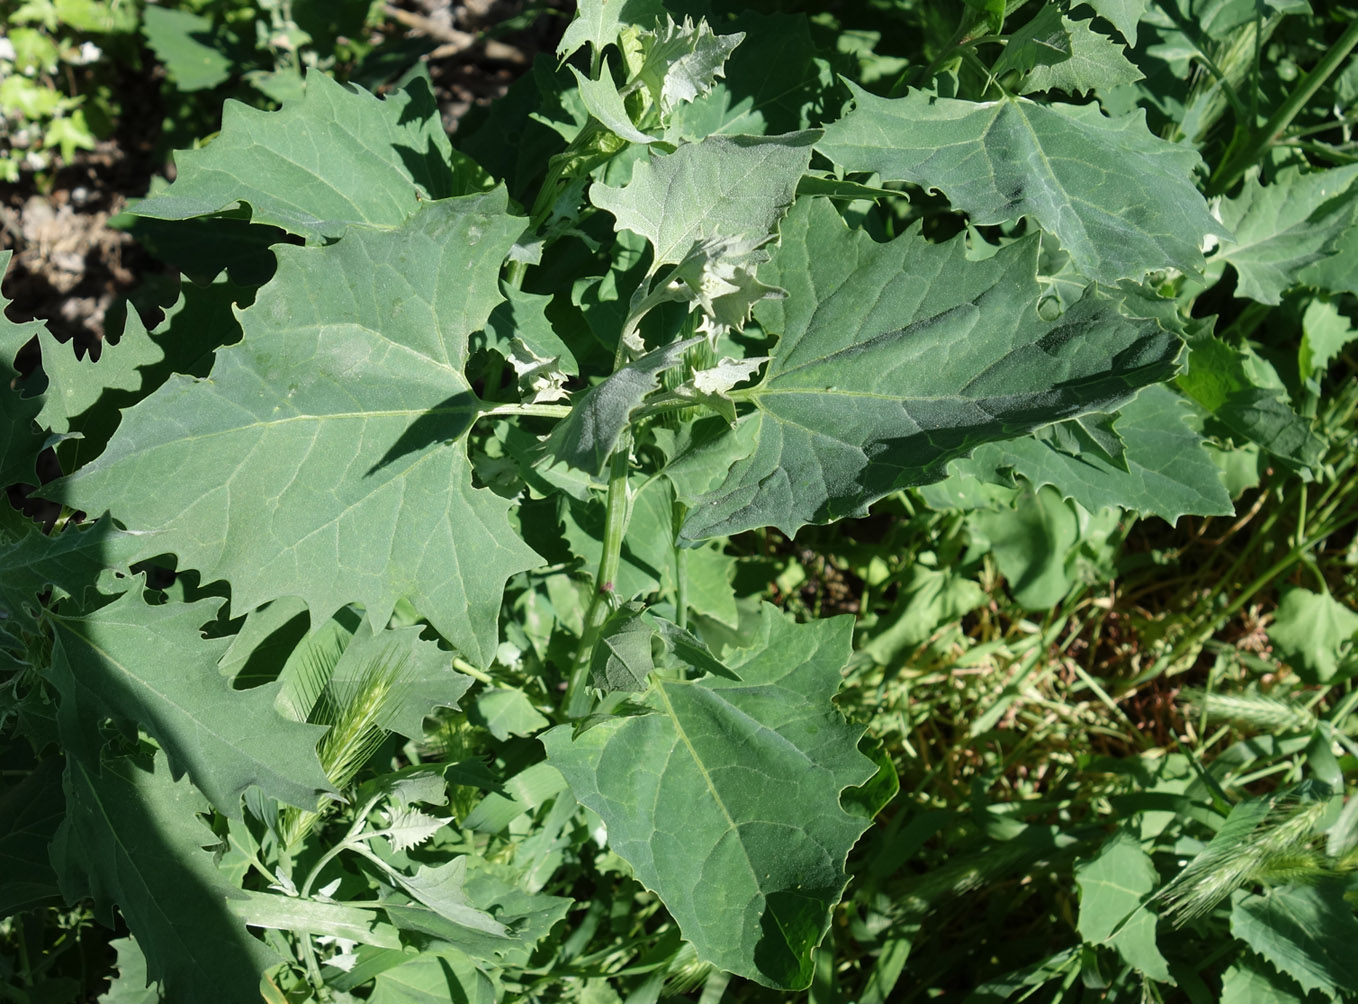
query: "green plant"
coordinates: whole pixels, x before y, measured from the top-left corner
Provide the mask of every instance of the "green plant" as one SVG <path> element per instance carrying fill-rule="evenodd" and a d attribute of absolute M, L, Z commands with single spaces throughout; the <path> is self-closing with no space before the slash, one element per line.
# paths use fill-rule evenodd
<path fill-rule="evenodd" d="M 121 51 L 137 25 L 137 5 L 121 0 L 85 0 L 76 3 L 53 0 L 10 0 L 0 5 L 0 17 L 8 28 L 0 43 L 0 182 L 17 183 L 23 171 L 46 172 L 52 168 L 57 154 L 68 163 L 79 149 L 92 150 L 117 105 L 108 87 L 76 80 L 89 76 L 88 67 L 104 59 L 103 46 Z"/>
<path fill-rule="evenodd" d="M 1355 40 L 1350 26 L 1295 14 L 1304 77 L 1281 98 L 1273 75 L 1226 66 L 1220 81 L 1252 80 L 1260 111 L 1223 139 L 1213 111 L 1186 130 L 1183 114 L 1210 98 L 1185 79 L 1145 83 L 1117 37 L 1210 56 L 1197 11 L 1096 6 L 1105 24 L 1052 4 L 963 6 L 941 32 L 931 9 L 886 4 L 834 18 L 583 1 L 557 52 L 450 144 L 425 78 L 380 99 L 312 72 L 303 97 L 270 114 L 228 104 L 219 137 L 179 158 L 176 182 L 132 211 L 177 227 L 187 284 L 151 333 L 135 317 L 96 362 L 78 360 L 36 323 L 0 327 L 6 367 L 36 337 L 42 369 L 11 380 L 2 480 L 32 484 L 34 455 L 50 446 L 67 476 L 36 491 L 63 506 L 60 533 L 4 513 L 6 725 L 40 759 L 54 744 L 65 757 L 64 800 L 47 887 L 128 922 L 121 969 L 160 980 L 167 996 L 227 1000 L 654 999 L 702 984 L 709 1001 L 742 979 L 827 1000 L 854 974 L 857 1000 L 887 1000 L 931 911 L 963 892 L 1062 869 L 1082 890 L 1069 944 L 995 948 L 976 999 L 1101 982 L 1124 1000 L 1194 980 L 1245 980 L 1257 952 L 1303 988 L 1351 996 L 1335 946 L 1356 922 L 1343 897 L 1355 820 L 1340 807 L 1348 707 L 1301 719 L 1300 743 L 1213 763 L 1138 747 L 1097 791 L 1083 777 L 1021 791 L 1025 820 L 964 774 L 981 755 L 954 736 L 939 796 L 968 806 L 967 819 L 902 812 L 869 685 L 906 715 L 901 673 L 928 673 L 1004 573 L 1016 606 L 1043 616 L 986 627 L 1015 674 L 965 728 L 982 737 L 1087 623 L 1088 585 L 1114 568 L 1137 516 L 1230 515 L 1257 458 L 1328 487 L 1269 583 L 1350 526 L 1351 462 L 1334 459 L 1352 415 L 1326 406 L 1326 370 L 1348 364 L 1356 170 L 1342 163 L 1345 123 L 1307 114 L 1315 95 L 1345 101 L 1336 72 Z M 1156 934 L 1157 909 L 1197 922 L 1227 896 L 1240 916 L 1191 940 L 1220 942 L 1220 967 L 1204 976 Z M 811 539 L 877 504 L 900 553 L 833 537 L 792 561 L 777 541 Z M 1329 776 L 1267 796 L 1225 789 L 1235 766 L 1287 760 L 1284 771 L 1323 765 Z M 966 850 L 895 898 L 885 877 L 945 826 Z M 1168 794 L 1174 808 L 1109 835 L 1100 799 Z M 1311 316 L 1301 348 L 1253 340 L 1275 305 Z M 858 892 L 837 915 L 851 849 L 889 804 Z M 838 548 L 860 588 L 858 654 L 829 570 Z M 1152 674 L 1174 671 L 1223 619 L 1211 605 Z M 819 581 L 802 623 L 762 600 L 770 579 L 785 594 Z M 1322 918 L 1338 941 L 1289 942 L 1288 910 Z M 1228 7 L 1203 29 L 1219 40 L 1260 17 Z M 877 51 L 901 22 L 919 30 L 917 50 Z M 1202 137 L 1199 149 L 1156 136 L 1136 100 L 1152 106 L 1168 134 Z M 855 687 L 841 699 L 875 727 L 849 723 L 834 702 L 846 672 Z M 841 927 L 854 943 L 838 957 L 812 950 Z M 1178 880 L 1165 856 L 1206 849 Z M 1314 672 L 1347 680 L 1347 650 Z M 1010 753 L 983 772 L 1009 784 Z"/>

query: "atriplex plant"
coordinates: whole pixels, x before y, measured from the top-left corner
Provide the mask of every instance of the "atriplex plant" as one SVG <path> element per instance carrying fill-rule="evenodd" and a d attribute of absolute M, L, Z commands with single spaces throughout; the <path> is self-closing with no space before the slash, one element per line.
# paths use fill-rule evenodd
<path fill-rule="evenodd" d="M 784 533 L 857 515 L 897 490 L 940 481 L 956 498 L 1019 478 L 1088 513 L 1225 514 L 1233 508 L 1206 442 L 1251 439 L 1300 472 L 1319 465 L 1317 440 L 1258 358 L 1214 334 L 1193 303 L 1232 264 L 1241 294 L 1270 305 L 1298 283 L 1347 290 L 1332 253 L 1354 224 L 1353 165 L 1326 169 L 1280 154 L 1261 183 L 1250 131 L 1211 178 L 1228 199 L 1209 210 L 1194 147 L 1155 136 L 1125 94 L 1141 75 L 1112 34 L 1056 5 L 1033 5 L 1007 35 L 1002 6 L 966 7 L 954 38 L 898 80 L 835 78 L 798 17 L 694 15 L 693 5 L 582 0 L 557 54 L 452 146 L 423 77 L 381 99 L 312 73 L 304 97 L 271 114 L 228 105 L 220 137 L 179 159 L 177 180 L 132 210 L 189 229 L 183 271 L 196 277 L 152 334 L 134 316 L 94 366 L 55 343 L 39 323 L 0 326 L 11 383 L 0 463 L 5 483 L 33 483 L 35 455 L 51 445 L 67 475 L 37 492 L 90 520 L 49 536 L 8 508 L 3 515 L 6 715 L 39 752 L 55 743 L 66 757 L 53 859 L 62 895 L 120 910 L 151 975 L 176 1000 L 358 1000 L 416 1000 L 415 989 L 488 1001 L 567 977 L 605 918 L 625 929 L 634 953 L 607 972 L 644 978 L 635 999 L 654 1000 L 687 955 L 672 930 L 628 915 L 638 884 L 658 896 L 699 962 L 784 990 L 803 988 L 846 882 L 845 857 L 895 788 L 890 765 L 833 706 L 854 629 L 845 616 L 798 624 L 734 586 L 727 536 L 773 526 Z M 1100 935 L 1150 979 L 1169 980 L 1140 895 L 1119 901 L 1137 941 Z M 1134 42 L 1139 4 L 1094 3 L 1113 31 Z M 538 945 L 573 904 L 547 888 L 591 901 L 570 938 Z M 1315 341 L 1303 380 L 1320 375 L 1343 339 Z M 42 371 L 19 382 L 15 354 L 36 336 Z M 1333 73 L 1358 37 L 1350 28 L 1316 67 Z M 1220 116 L 1207 93 L 1191 105 L 1198 131 Z M 1118 845 L 1107 852 L 1145 872 L 1145 852 Z M 1109 109 L 1050 96 L 1100 94 Z"/>

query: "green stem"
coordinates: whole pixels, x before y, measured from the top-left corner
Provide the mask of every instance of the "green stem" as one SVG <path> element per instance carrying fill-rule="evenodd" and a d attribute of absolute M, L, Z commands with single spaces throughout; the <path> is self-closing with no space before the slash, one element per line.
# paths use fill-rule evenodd
<path fill-rule="evenodd" d="M 303 932 L 297 935 L 300 948 L 309 981 L 319 1000 L 329 1000 L 329 991 L 325 986 L 323 978 L 311 939 L 311 933 Z"/>
<path fill-rule="evenodd" d="M 559 418 L 564 418 L 570 415 L 572 408 L 568 405 L 517 403 L 493 404 L 489 402 L 484 402 L 487 406 L 477 414 L 477 418 L 505 415 L 535 416 Z"/>
<path fill-rule="evenodd" d="M 625 432 L 612 456 L 607 500 L 602 552 L 591 602 L 586 614 L 583 632 L 568 685 L 565 704 L 567 717 L 581 718 L 588 712 L 591 702 L 587 685 L 590 662 L 602 628 L 611 610 L 611 599 L 620 565 L 621 548 L 630 512 L 630 499 L 628 489 L 631 437 Z"/>
<path fill-rule="evenodd" d="M 614 365 L 615 372 L 630 361 L 632 350 L 628 343 L 638 329 L 643 318 L 653 309 L 662 304 L 682 299 L 682 295 L 669 288 L 668 283 L 662 283 L 659 289 L 650 290 L 649 286 L 654 280 L 654 272 L 646 277 L 634 293 L 629 308 L 629 313 L 623 327 L 615 350 Z"/>
<path fill-rule="evenodd" d="M 312 887 L 325 865 L 345 850 L 359 846 L 356 839 L 366 823 L 367 817 L 382 796 L 379 794 L 368 801 L 357 814 L 354 822 L 342 840 L 324 854 L 312 868 L 299 893 L 302 899 L 308 898 Z"/>
<path fill-rule="evenodd" d="M 452 660 L 452 666 L 460 672 L 473 678 L 486 685 L 496 687 L 501 686 L 490 676 L 464 660 L 455 656 Z"/>
<path fill-rule="evenodd" d="M 1269 147 L 1278 140 L 1283 132 L 1316 92 L 1337 69 L 1358 42 L 1358 20 L 1354 20 L 1311 71 L 1307 73 L 1264 125 L 1238 153 L 1220 165 L 1207 187 L 1208 195 L 1220 195 L 1233 186 L 1249 168 L 1258 162 Z"/>

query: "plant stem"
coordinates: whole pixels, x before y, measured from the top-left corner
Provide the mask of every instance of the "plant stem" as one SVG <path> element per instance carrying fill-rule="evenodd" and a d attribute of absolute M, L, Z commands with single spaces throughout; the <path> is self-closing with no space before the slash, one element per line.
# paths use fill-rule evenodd
<path fill-rule="evenodd" d="M 1311 71 L 1307 73 L 1264 125 L 1245 146 L 1219 166 L 1207 188 L 1207 195 L 1221 195 L 1236 183 L 1249 167 L 1257 163 L 1268 148 L 1273 144 L 1315 93 L 1335 71 L 1358 42 L 1358 20 L 1354 20 Z"/>
<path fill-rule="evenodd" d="M 324 854 L 312 868 L 298 895 L 304 899 L 309 897 L 312 886 L 326 864 L 346 849 L 352 849 L 358 846 L 357 837 L 366 824 L 367 817 L 382 796 L 379 794 L 368 801 L 357 814 L 354 822 L 342 840 Z"/>
<path fill-rule="evenodd" d="M 545 417 L 564 418 L 570 415 L 572 408 L 568 405 L 522 403 L 506 403 L 492 405 L 478 412 L 477 418 L 504 415 L 537 416 Z"/>
<path fill-rule="evenodd" d="M 568 686 L 565 703 L 567 717 L 582 718 L 591 705 L 587 684 L 590 661 L 601 630 L 608 617 L 611 607 L 611 598 L 620 564 L 621 547 L 630 513 L 630 500 L 628 486 L 631 438 L 629 433 L 624 433 L 611 459 L 602 552 L 591 602 L 586 614 L 583 631 Z"/>
<path fill-rule="evenodd" d="M 464 660 L 458 657 L 453 657 L 452 662 L 453 667 L 463 674 L 470 676 L 480 682 L 489 686 L 500 686 L 490 675 L 483 672 Z"/>

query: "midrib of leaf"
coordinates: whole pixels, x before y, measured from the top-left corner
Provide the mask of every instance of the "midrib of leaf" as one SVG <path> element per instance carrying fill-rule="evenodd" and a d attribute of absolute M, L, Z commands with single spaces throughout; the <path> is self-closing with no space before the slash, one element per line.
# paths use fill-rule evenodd
<path fill-rule="evenodd" d="M 1029 135 L 1032 146 L 1036 151 L 1040 160 L 1045 178 L 1049 181 L 1054 191 L 1058 191 L 1067 202 L 1086 206 L 1096 212 L 1105 212 L 1098 205 L 1085 198 L 1074 195 L 1062 186 L 1039 137 L 1033 128 L 1029 116 L 1022 110 L 1020 99 L 1006 98 L 1004 102 L 995 102 L 996 110 L 991 120 L 991 128 L 997 122 L 1002 104 L 1007 103 L 1015 107 L 1024 126 Z M 1073 219 L 1083 238 L 1088 241 L 1090 237 L 1082 219 L 1077 213 Z M 987 136 L 990 130 L 988 126 Z"/>
<path fill-rule="evenodd" d="M 764 725 L 737 705 L 724 699 L 721 689 L 701 687 L 694 683 L 669 681 L 676 686 L 685 686 L 707 695 L 708 699 L 719 702 L 722 709 L 749 725 L 752 731 L 777 742 L 786 750 L 809 763 L 806 753 L 776 730 Z M 665 702 L 666 710 L 703 776 L 705 782 L 721 808 L 723 814 L 732 828 L 736 828 L 733 818 L 726 808 L 697 752 L 689 740 L 665 691 L 665 681 L 661 681 L 655 688 Z"/>
<path fill-rule="evenodd" d="M 666 712 L 673 723 L 677 732 L 702 776 L 705 784 L 726 821 L 729 830 L 735 831 L 738 829 L 734 820 L 712 780 L 710 775 L 698 753 L 690 741 L 670 701 L 663 682 L 658 684 L 656 690 L 665 705 Z M 751 868 L 751 875 L 756 876 L 755 870 Z M 746 854 L 747 865 L 751 864 Z"/>
<path fill-rule="evenodd" d="M 728 831 L 734 833 L 751 877 L 763 897 L 764 892 L 758 872 L 739 838 L 739 828 L 713 782 L 710 774 L 689 739 L 669 699 L 663 681 L 655 688 L 665 705 L 666 712 L 674 723 L 676 731 L 703 778 L 704 782 L 727 823 Z M 776 731 L 763 726 L 730 702 L 722 700 L 722 706 L 754 725 L 757 731 L 768 736 L 776 736 L 787 747 L 805 759 L 805 754 Z M 776 914 L 771 914 L 786 942 L 791 943 L 793 939 Z M 714 700 L 721 696 L 714 691 L 708 691 Z"/>

